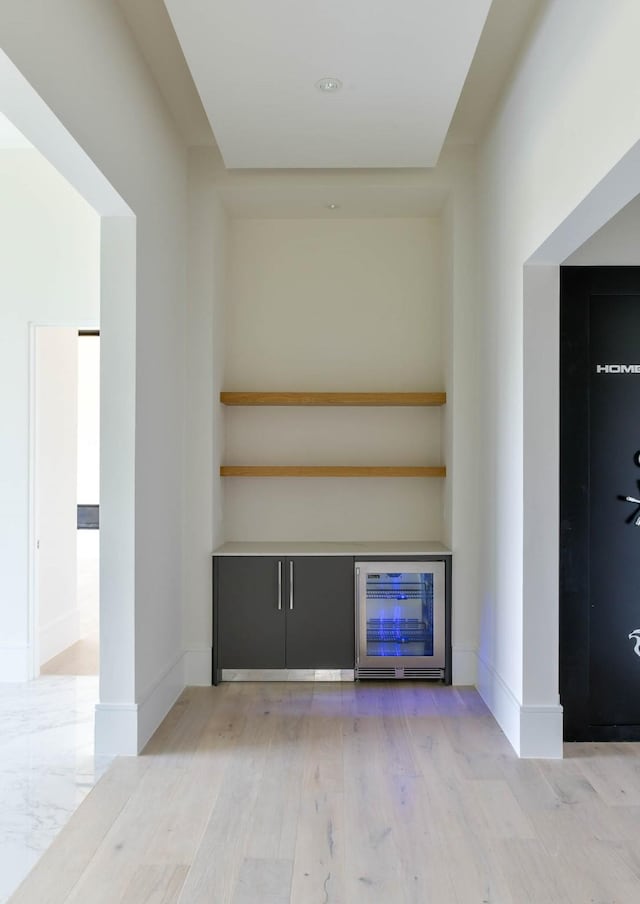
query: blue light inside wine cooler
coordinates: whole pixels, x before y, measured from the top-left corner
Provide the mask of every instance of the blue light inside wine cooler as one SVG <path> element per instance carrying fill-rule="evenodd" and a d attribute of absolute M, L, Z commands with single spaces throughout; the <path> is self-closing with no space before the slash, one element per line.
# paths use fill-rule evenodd
<path fill-rule="evenodd" d="M 370 575 L 367 581 L 367 601 L 389 600 L 389 606 L 375 606 L 376 617 L 370 617 L 367 611 L 367 654 L 374 656 L 433 656 L 433 574 L 418 574 L 389 573 L 385 575 Z M 406 605 L 409 600 L 413 605 Z"/>

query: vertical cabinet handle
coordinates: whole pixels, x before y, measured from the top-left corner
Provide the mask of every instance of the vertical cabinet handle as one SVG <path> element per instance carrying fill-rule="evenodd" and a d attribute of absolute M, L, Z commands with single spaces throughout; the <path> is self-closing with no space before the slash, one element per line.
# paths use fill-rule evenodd
<path fill-rule="evenodd" d="M 289 584 L 289 609 L 292 610 L 294 609 L 294 565 L 293 561 L 290 561 Z"/>
<path fill-rule="evenodd" d="M 356 662 L 359 662 L 360 646 L 359 628 L 360 620 L 360 611 L 359 586 L 360 568 L 356 566 L 354 574 L 354 604 L 355 626 L 356 650 Z"/>
<path fill-rule="evenodd" d="M 282 561 L 278 561 L 277 571 L 278 573 L 278 604 L 277 606 L 278 610 L 282 610 Z"/>

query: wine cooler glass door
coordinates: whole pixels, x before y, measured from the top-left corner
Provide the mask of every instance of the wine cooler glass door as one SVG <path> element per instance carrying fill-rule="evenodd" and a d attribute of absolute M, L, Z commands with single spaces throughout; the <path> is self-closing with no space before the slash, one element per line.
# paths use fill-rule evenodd
<path fill-rule="evenodd" d="M 440 562 L 408 563 L 403 562 L 378 562 L 374 563 L 358 563 L 358 664 L 409 664 L 443 667 L 445 660 L 445 607 L 444 564 Z"/>

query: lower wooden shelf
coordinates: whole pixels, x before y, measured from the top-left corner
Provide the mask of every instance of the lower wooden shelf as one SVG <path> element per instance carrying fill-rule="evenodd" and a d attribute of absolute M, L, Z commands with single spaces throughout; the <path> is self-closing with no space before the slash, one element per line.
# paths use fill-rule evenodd
<path fill-rule="evenodd" d="M 220 475 L 224 477 L 388 477 L 417 477 L 426 478 L 446 476 L 446 468 L 442 466 L 244 466 L 222 465 L 220 469 Z"/>

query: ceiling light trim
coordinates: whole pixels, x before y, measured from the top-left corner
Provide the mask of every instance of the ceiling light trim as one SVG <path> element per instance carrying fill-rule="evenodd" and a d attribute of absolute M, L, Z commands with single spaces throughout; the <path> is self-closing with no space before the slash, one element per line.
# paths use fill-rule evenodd
<path fill-rule="evenodd" d="M 328 94 L 333 94 L 338 92 L 342 87 L 342 81 L 334 77 L 323 77 L 316 82 L 315 86 L 321 93 Z"/>

